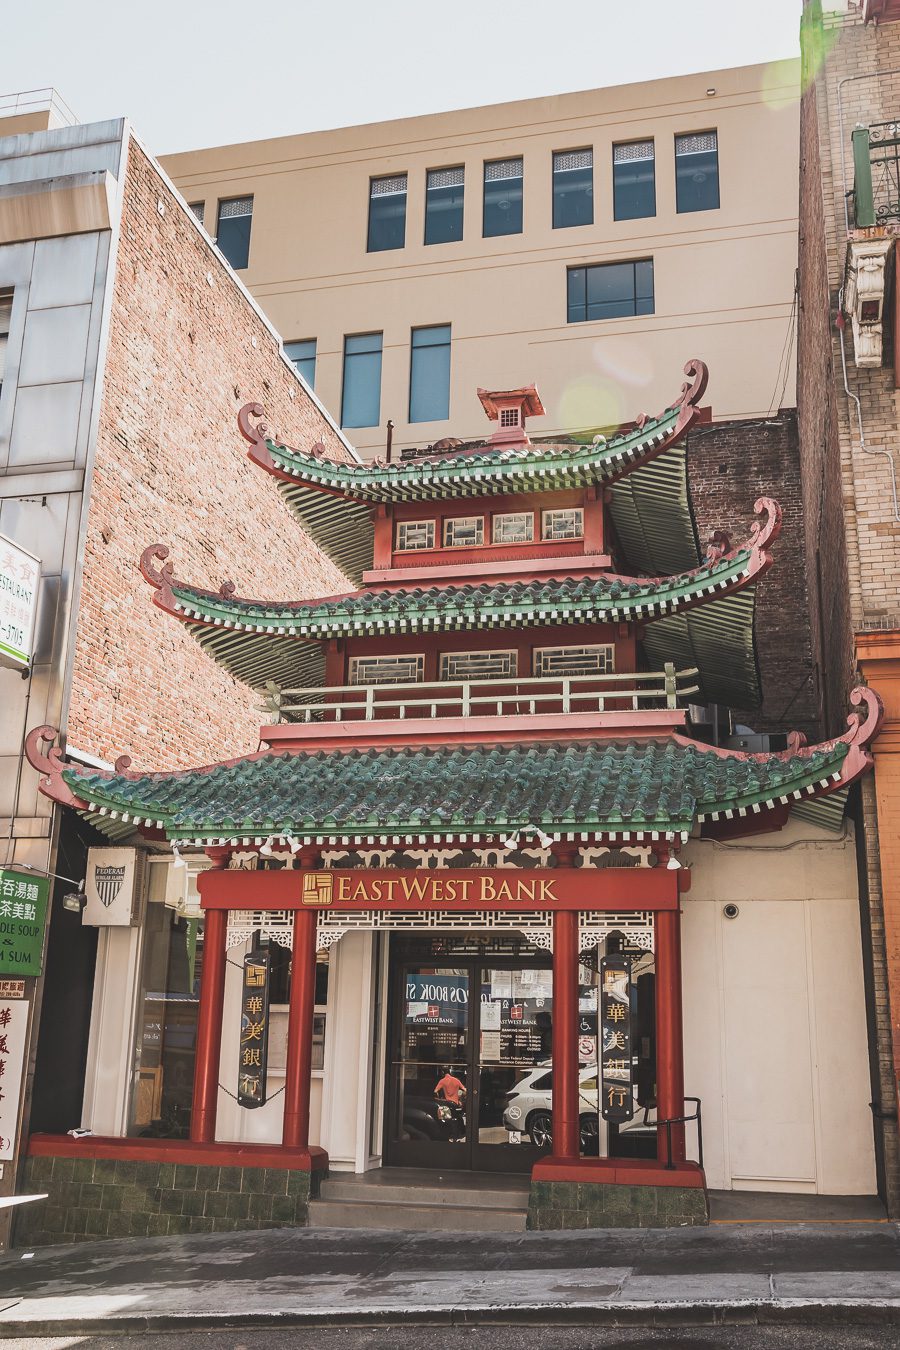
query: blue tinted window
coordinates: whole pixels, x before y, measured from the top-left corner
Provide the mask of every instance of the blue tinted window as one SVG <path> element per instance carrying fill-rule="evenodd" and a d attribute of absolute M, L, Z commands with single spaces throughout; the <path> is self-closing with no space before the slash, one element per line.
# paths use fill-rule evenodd
<path fill-rule="evenodd" d="M 676 189 L 676 203 L 678 213 L 716 209 L 720 207 L 717 131 L 675 136 Z"/>
<path fill-rule="evenodd" d="M 451 330 L 450 325 L 413 329 L 411 339 L 409 422 L 446 420 L 449 416 L 450 376 L 450 352 Z"/>
<path fill-rule="evenodd" d="M 523 161 L 520 157 L 501 161 L 486 162 L 484 166 L 483 210 L 483 237 L 491 237 L 521 233 L 523 228 Z"/>
<path fill-rule="evenodd" d="M 252 215 L 253 197 L 219 201 L 216 244 L 221 252 L 235 270 L 245 269 L 248 265 Z"/>
<path fill-rule="evenodd" d="M 284 344 L 285 353 L 292 362 L 299 374 L 303 376 L 310 388 L 314 388 L 315 382 L 316 350 L 316 339 L 291 342 Z"/>
<path fill-rule="evenodd" d="M 380 251 L 403 248 L 405 243 L 405 230 L 407 183 L 407 174 L 370 180 L 370 190 L 367 251 Z"/>
<path fill-rule="evenodd" d="M 344 354 L 341 422 L 344 427 L 369 427 L 378 425 L 380 418 L 380 396 L 382 353 L 382 333 L 372 333 L 345 337 Z"/>
<path fill-rule="evenodd" d="M 567 316 L 570 323 L 654 313 L 653 259 L 568 268 L 567 283 Z"/>
<path fill-rule="evenodd" d="M 613 146 L 613 169 L 614 219 L 619 220 L 653 217 L 656 213 L 654 141 L 650 140 Z"/>
<path fill-rule="evenodd" d="M 448 169 L 427 172 L 426 188 L 425 245 L 461 240 L 463 236 L 464 186 L 464 168 L 459 167 Z"/>
<path fill-rule="evenodd" d="M 592 149 L 553 154 L 553 228 L 562 228 L 593 223 L 593 182 Z"/>

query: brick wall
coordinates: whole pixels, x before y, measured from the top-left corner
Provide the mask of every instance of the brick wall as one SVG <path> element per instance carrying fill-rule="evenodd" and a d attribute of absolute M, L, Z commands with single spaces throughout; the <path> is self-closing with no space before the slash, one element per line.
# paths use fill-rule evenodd
<path fill-rule="evenodd" d="M 332 454 L 349 457 L 339 437 L 280 357 L 276 340 L 203 235 L 193 225 L 139 145 L 131 141 L 96 451 L 84 547 L 84 571 L 67 730 L 71 744 L 106 759 L 131 753 L 137 768 L 177 768 L 236 755 L 257 748 L 259 698 L 206 656 L 177 622 L 151 604 L 153 591 L 140 577 L 137 560 L 147 543 L 168 543 L 177 576 L 213 588 L 230 576 L 242 595 L 299 598 L 349 589 L 347 580 L 315 547 L 285 508 L 271 478 L 248 462 L 236 422 L 236 410 L 251 399 L 264 403 L 272 429 L 299 446 L 321 441 Z"/>
<path fill-rule="evenodd" d="M 747 539 L 753 518 L 753 503 L 761 494 L 775 498 L 783 509 L 783 532 L 773 547 L 775 565 L 757 585 L 756 636 L 764 700 L 761 709 L 734 710 L 738 721 L 760 731 L 804 730 L 812 739 L 818 735 L 818 708 L 811 650 L 804 553 L 804 530 L 796 415 L 790 409 L 765 420 L 723 422 L 697 428 L 688 438 L 688 469 L 691 494 L 701 543 L 717 528 L 730 532 L 734 546 Z"/>
<path fill-rule="evenodd" d="M 888 73 L 900 67 L 900 24 L 864 25 L 857 13 L 822 17 L 818 0 L 807 0 L 804 15 L 804 59 L 801 139 L 798 368 L 798 405 L 814 653 L 823 675 L 823 710 L 828 731 L 841 730 L 848 686 L 857 680 L 853 630 L 900 624 L 900 526 L 892 518 L 891 466 L 886 455 L 867 453 L 861 443 L 854 404 L 845 393 L 838 316 L 847 245 L 846 193 L 854 186 L 850 136 L 855 126 L 894 119 L 900 111 L 900 75 Z M 900 836 L 900 816 L 885 760 L 879 755 L 875 782 L 867 778 L 861 788 L 859 845 L 864 931 L 869 938 L 867 1000 L 873 1036 L 873 1096 L 889 1109 L 896 1104 L 896 1077 L 900 1062 L 892 1044 L 892 1007 L 900 1007 L 900 897 L 893 896 L 890 841 Z M 860 398 L 863 429 L 868 450 L 888 450 L 899 473 L 897 396 L 891 367 L 857 370 L 853 360 L 853 342 L 848 322 L 845 344 L 849 388 Z M 886 1197 L 891 1214 L 900 1214 L 900 1145 L 896 1122 L 884 1121 L 875 1126 L 881 1132 Z"/>

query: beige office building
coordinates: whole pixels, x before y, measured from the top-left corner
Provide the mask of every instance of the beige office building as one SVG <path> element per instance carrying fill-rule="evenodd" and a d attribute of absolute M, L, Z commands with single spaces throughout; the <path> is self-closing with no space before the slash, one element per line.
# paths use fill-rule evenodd
<path fill-rule="evenodd" d="M 687 353 L 708 360 L 716 376 L 709 395 L 717 418 L 756 417 L 794 402 L 792 331 L 797 245 L 798 67 L 788 61 L 195 151 L 164 158 L 164 166 L 269 316 L 301 370 L 365 455 L 384 453 L 387 419 L 393 419 L 395 449 L 484 432 L 484 414 L 473 391 L 538 383 L 547 415 L 533 425 L 537 435 L 616 423 L 640 407 L 653 414 L 667 401 Z"/>

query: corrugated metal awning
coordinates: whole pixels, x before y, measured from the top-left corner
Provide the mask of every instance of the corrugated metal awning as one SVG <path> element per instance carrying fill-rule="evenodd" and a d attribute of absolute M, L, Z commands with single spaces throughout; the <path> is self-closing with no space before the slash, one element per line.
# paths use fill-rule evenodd
<path fill-rule="evenodd" d="M 687 484 L 686 447 L 683 442 L 666 449 L 665 453 L 612 484 L 611 516 L 624 556 L 623 561 L 631 571 L 652 576 L 670 575 L 697 567 L 701 558 Z"/>
<path fill-rule="evenodd" d="M 665 662 L 673 661 L 678 669 L 699 667 L 700 700 L 740 708 L 757 708 L 763 699 L 754 637 L 755 583 L 743 589 L 718 598 L 715 603 L 658 619 L 648 625 L 642 641 L 650 669 L 662 669 Z"/>

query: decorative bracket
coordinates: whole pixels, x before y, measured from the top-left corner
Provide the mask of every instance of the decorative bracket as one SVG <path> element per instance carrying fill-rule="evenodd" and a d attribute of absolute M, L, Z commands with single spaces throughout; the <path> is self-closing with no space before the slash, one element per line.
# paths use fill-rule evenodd
<path fill-rule="evenodd" d="M 887 277 L 887 262 L 894 245 L 894 239 L 850 240 L 846 265 L 844 294 L 844 311 L 850 316 L 853 334 L 855 364 L 860 368 L 881 366 L 883 357 L 883 325 L 882 321 Z"/>

